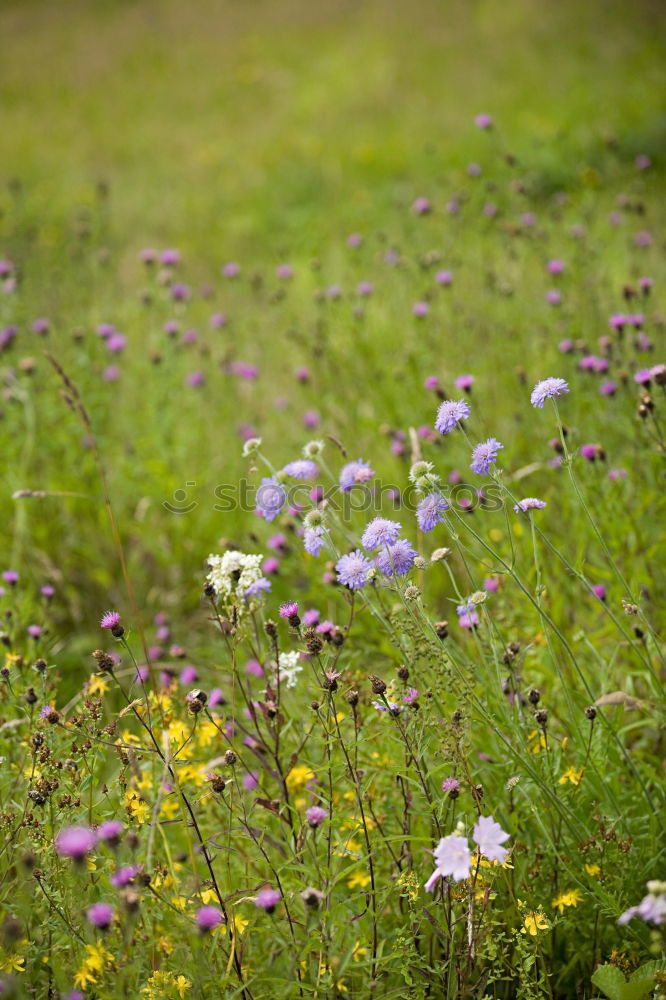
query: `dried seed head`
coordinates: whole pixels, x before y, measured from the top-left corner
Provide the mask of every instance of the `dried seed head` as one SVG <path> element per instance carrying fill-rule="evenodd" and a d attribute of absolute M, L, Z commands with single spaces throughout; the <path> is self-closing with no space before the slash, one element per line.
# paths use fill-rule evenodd
<path fill-rule="evenodd" d="M 593 704 L 585 708 L 585 714 L 586 718 L 590 721 L 594 721 L 596 717 L 597 713 L 597 709 Z"/>
<path fill-rule="evenodd" d="M 273 639 L 277 638 L 278 633 L 277 626 L 275 622 L 269 619 L 265 623 L 264 627 L 265 631 L 269 638 Z"/>
<path fill-rule="evenodd" d="M 370 680 L 371 680 L 372 692 L 377 695 L 381 695 L 384 694 L 387 688 L 387 685 L 382 679 L 375 675 L 371 675 Z"/>
<path fill-rule="evenodd" d="M 537 724 L 544 728 L 546 727 L 548 719 L 548 711 L 544 709 L 540 709 L 535 712 L 534 717 Z"/>
<path fill-rule="evenodd" d="M 444 620 L 435 623 L 435 630 L 438 637 L 443 640 L 448 637 L 448 621 Z"/>
<path fill-rule="evenodd" d="M 204 703 L 197 698 L 194 698 L 189 695 L 186 698 L 187 709 L 191 714 L 196 715 L 202 711 L 204 707 Z"/>
<path fill-rule="evenodd" d="M 398 669 L 397 673 L 399 678 L 405 682 L 409 677 L 409 670 L 407 666 L 401 665 Z"/>
<path fill-rule="evenodd" d="M 324 893 L 315 888 L 309 887 L 304 890 L 300 894 L 305 906 L 309 909 L 316 910 L 323 902 L 325 898 Z"/>
<path fill-rule="evenodd" d="M 528 699 L 531 705 L 536 705 L 540 702 L 541 694 L 539 690 L 535 688 L 531 688 L 528 694 Z"/>
<path fill-rule="evenodd" d="M 93 658 L 96 662 L 97 668 L 99 672 L 112 672 L 116 663 L 111 656 L 105 652 L 98 649 L 91 654 Z"/>
<path fill-rule="evenodd" d="M 225 766 L 232 767 L 236 764 L 237 760 L 237 755 L 234 750 L 228 749 L 225 753 L 223 757 L 223 761 Z"/>
<path fill-rule="evenodd" d="M 358 705 L 359 699 L 359 695 L 358 691 L 354 690 L 349 690 L 345 695 L 345 699 L 350 706 L 354 707 Z"/>

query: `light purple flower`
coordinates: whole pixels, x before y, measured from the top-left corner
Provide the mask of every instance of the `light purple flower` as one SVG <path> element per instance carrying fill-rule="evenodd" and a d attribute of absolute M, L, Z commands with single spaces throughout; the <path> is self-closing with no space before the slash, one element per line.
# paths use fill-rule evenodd
<path fill-rule="evenodd" d="M 374 476 L 374 472 L 368 464 L 361 459 L 346 464 L 340 471 L 339 481 L 342 492 L 349 492 L 355 485 L 368 482 Z"/>
<path fill-rule="evenodd" d="M 368 573 L 372 568 L 372 563 L 363 553 L 359 548 L 351 553 L 345 555 L 340 558 L 335 567 L 337 575 L 338 582 L 352 590 L 362 589 L 366 585 Z"/>
<path fill-rule="evenodd" d="M 502 845 L 511 835 L 502 830 L 501 826 L 491 817 L 480 816 L 473 829 L 473 838 L 478 847 L 480 852 L 490 860 L 503 863 L 508 852 Z"/>
<path fill-rule="evenodd" d="M 555 377 L 550 377 L 537 383 L 534 388 L 531 394 L 531 402 L 534 408 L 542 408 L 546 399 L 558 397 L 569 392 L 569 388 L 567 383 L 564 379 Z"/>
<path fill-rule="evenodd" d="M 272 522 L 282 509 L 286 500 L 286 493 L 282 485 L 273 478 L 264 477 L 256 493 L 255 509 L 257 514 L 262 517 L 268 522 Z"/>
<path fill-rule="evenodd" d="M 531 497 L 526 497 L 519 501 L 514 506 L 514 511 L 518 513 L 521 512 L 525 513 L 529 510 L 538 509 L 542 509 L 548 506 L 546 502 L 537 498 Z"/>
<path fill-rule="evenodd" d="M 460 786 L 459 781 L 453 777 L 450 777 L 443 780 L 441 785 L 442 791 L 449 793 L 452 792 L 459 792 Z"/>
<path fill-rule="evenodd" d="M 474 449 L 472 455 L 472 461 L 469 467 L 477 474 L 484 475 L 488 473 L 491 465 L 495 463 L 497 458 L 498 453 L 504 446 L 494 438 L 489 438 L 484 442 L 477 445 Z"/>
<path fill-rule="evenodd" d="M 428 315 L 429 311 L 429 307 L 427 303 L 422 301 L 418 301 L 413 305 L 412 310 L 413 315 L 419 318 L 422 318 Z"/>
<path fill-rule="evenodd" d="M 487 130 L 492 128 L 493 124 L 493 119 L 491 115 L 486 113 L 480 113 L 475 116 L 474 123 L 476 127 L 482 130 Z"/>
<path fill-rule="evenodd" d="M 320 554 L 321 549 L 325 543 L 325 529 L 321 526 L 306 527 L 304 533 L 303 540 L 304 548 L 307 553 L 316 557 Z"/>
<path fill-rule="evenodd" d="M 445 498 L 439 492 L 433 492 L 424 497 L 418 504 L 416 512 L 417 521 L 420 529 L 426 533 L 434 529 L 436 525 L 444 521 L 444 512 L 449 509 L 449 505 Z"/>
<path fill-rule="evenodd" d="M 408 541 L 404 539 L 398 539 L 395 543 L 383 549 L 376 558 L 375 563 L 382 573 L 387 576 L 397 575 L 402 576 L 409 572 L 413 565 L 417 554 Z"/>
<path fill-rule="evenodd" d="M 313 480 L 318 474 L 318 467 L 314 461 L 307 459 L 303 459 L 293 461 L 284 466 L 282 472 L 287 475 L 299 480 Z"/>
<path fill-rule="evenodd" d="M 439 406 L 435 423 L 435 429 L 442 434 L 447 434 L 454 430 L 460 421 L 470 416 L 470 405 L 463 399 L 455 401 L 449 400 L 443 401 Z"/>
<path fill-rule="evenodd" d="M 419 697 L 419 692 L 416 688 L 410 687 L 403 696 L 402 700 L 404 704 L 410 705 L 416 703 Z"/>
<path fill-rule="evenodd" d="M 436 273 L 435 277 L 436 283 L 442 286 L 448 286 L 452 284 L 453 278 L 453 273 L 449 270 L 441 270 Z"/>
<path fill-rule="evenodd" d="M 636 916 L 646 922 L 650 922 L 660 926 L 666 923 L 666 893 L 662 891 L 650 891 L 639 904 L 629 908 L 618 919 L 619 924 L 624 925 Z M 649 882 L 646 887 L 650 890 L 654 883 Z M 662 889 L 663 883 L 653 887 L 657 889 Z"/>
<path fill-rule="evenodd" d="M 371 551 L 383 545 L 392 545 L 398 539 L 401 529 L 401 525 L 397 522 L 381 517 L 376 517 L 366 526 L 361 539 L 362 544 L 365 549 Z"/>
<path fill-rule="evenodd" d="M 121 835 L 123 831 L 123 825 L 120 821 L 114 820 L 110 820 L 102 823 L 97 829 L 96 833 L 98 841 L 102 841 L 111 846 L 115 846 L 119 843 Z"/>
<path fill-rule="evenodd" d="M 452 877 L 454 881 L 461 881 L 469 877 L 471 865 L 471 856 L 468 841 L 462 836 L 450 835 L 440 840 L 434 851 L 434 855 L 436 867 L 433 873 L 425 884 L 424 889 L 428 892 L 432 891 L 440 878 Z"/>
<path fill-rule="evenodd" d="M 469 374 L 464 374 L 457 377 L 454 381 L 454 388 L 461 389 L 464 391 L 469 392 L 475 380 L 473 375 Z"/>

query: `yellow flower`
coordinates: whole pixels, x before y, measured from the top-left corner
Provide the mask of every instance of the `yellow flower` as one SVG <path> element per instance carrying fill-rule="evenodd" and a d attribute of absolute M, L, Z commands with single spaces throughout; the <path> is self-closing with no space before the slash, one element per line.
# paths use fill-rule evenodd
<path fill-rule="evenodd" d="M 87 693 L 92 696 L 103 695 L 108 692 L 110 688 L 108 682 L 104 676 L 97 674 L 90 677 L 87 687 Z"/>
<path fill-rule="evenodd" d="M 573 889 L 560 893 L 552 902 L 553 907 L 558 909 L 560 914 L 561 915 L 566 907 L 576 907 L 578 903 L 582 898 L 581 894 L 578 889 Z"/>
<path fill-rule="evenodd" d="M 340 993 L 349 993 L 348 989 L 345 984 L 345 979 L 344 977 L 336 981 L 335 986 L 336 991 Z"/>
<path fill-rule="evenodd" d="M 598 877 L 601 872 L 601 867 L 597 864 L 586 864 L 584 865 L 586 873 L 592 877 Z"/>
<path fill-rule="evenodd" d="M 349 878 L 347 884 L 349 888 L 354 888 L 358 886 L 362 888 L 371 883 L 371 877 L 363 872 L 357 871 L 352 874 Z"/>
<path fill-rule="evenodd" d="M 520 933 L 526 933 L 536 937 L 539 931 L 548 929 L 550 925 L 548 920 L 540 907 L 537 911 L 533 910 L 528 911 L 524 919 L 524 923 Z"/>
<path fill-rule="evenodd" d="M 185 992 L 192 988 L 192 984 L 185 976 L 181 974 L 175 980 L 173 984 L 178 993 L 181 1000 L 185 997 Z"/>
<path fill-rule="evenodd" d="M 96 871 L 97 869 L 95 856 L 86 856 L 86 866 L 87 870 L 92 871 Z"/>
<path fill-rule="evenodd" d="M 179 800 L 175 797 L 171 796 L 168 798 L 163 800 L 160 809 L 159 817 L 166 819 L 173 819 L 179 813 L 180 807 Z"/>
<path fill-rule="evenodd" d="M 25 972 L 25 958 L 18 955 L 12 955 L 0 960 L 0 968 L 2 971 L 13 972 Z"/>
<path fill-rule="evenodd" d="M 213 904 L 217 902 L 217 896 L 214 890 L 210 889 L 206 889 L 200 893 L 200 897 L 203 904 L 206 905 Z"/>
<path fill-rule="evenodd" d="M 207 719 L 199 723 L 196 734 L 198 746 L 203 747 L 209 746 L 219 734 L 218 729 L 213 722 L 212 722 Z"/>
<path fill-rule="evenodd" d="M 186 910 L 188 903 L 187 897 L 179 896 L 171 898 L 171 902 L 174 907 L 182 912 Z"/>
<path fill-rule="evenodd" d="M 97 980 L 85 961 L 81 968 L 74 974 L 74 985 L 85 991 L 87 988 L 88 984 L 96 984 Z"/>
<path fill-rule="evenodd" d="M 129 803 L 128 807 L 131 813 L 138 821 L 141 824 L 145 823 L 148 819 L 150 815 L 150 809 L 147 803 L 141 800 L 134 799 Z"/>
<path fill-rule="evenodd" d="M 288 790 L 292 793 L 298 791 L 315 778 L 313 771 L 308 767 L 304 765 L 298 765 L 290 771 L 286 779 L 286 783 Z"/>
<path fill-rule="evenodd" d="M 368 953 L 368 949 L 360 946 L 360 941 L 357 941 L 354 945 L 352 951 L 352 957 L 355 962 L 360 961 L 362 957 Z"/>
<path fill-rule="evenodd" d="M 568 781 L 577 786 L 580 782 L 583 775 L 583 769 L 577 771 L 572 767 L 568 767 L 559 779 L 559 784 L 562 785 Z"/>
<path fill-rule="evenodd" d="M 538 754 L 542 750 L 546 749 L 547 745 L 545 735 L 542 730 L 534 730 L 528 734 L 528 746 L 531 753 Z"/>

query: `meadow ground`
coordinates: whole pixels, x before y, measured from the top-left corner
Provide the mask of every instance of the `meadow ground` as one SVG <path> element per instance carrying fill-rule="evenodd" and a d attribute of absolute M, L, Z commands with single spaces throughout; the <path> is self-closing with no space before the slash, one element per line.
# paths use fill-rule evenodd
<path fill-rule="evenodd" d="M 663 995 L 665 974 L 663 600 L 664 322 L 664 11 L 658 3 L 489 3 L 73 2 L 6 2 L 0 10 L 0 177 L 1 550 L 4 661 L 0 709 L 3 937 L 0 941 L 0 987 L 7 995 L 85 997 L 634 997 Z"/>

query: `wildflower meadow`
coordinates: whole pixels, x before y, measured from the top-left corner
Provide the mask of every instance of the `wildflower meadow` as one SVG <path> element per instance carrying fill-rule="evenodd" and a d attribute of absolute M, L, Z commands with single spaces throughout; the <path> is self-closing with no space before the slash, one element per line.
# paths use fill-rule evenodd
<path fill-rule="evenodd" d="M 3 460 L 0 531 L 0 996 L 68 1000 L 454 999 L 666 998 L 666 888 L 664 468 L 666 453 L 665 11 L 653 3 L 415 3 L 139 1 L 60 5 L 24 0 L 0 8 L 0 92 L 6 120 L 0 162 L 0 430 Z"/>

